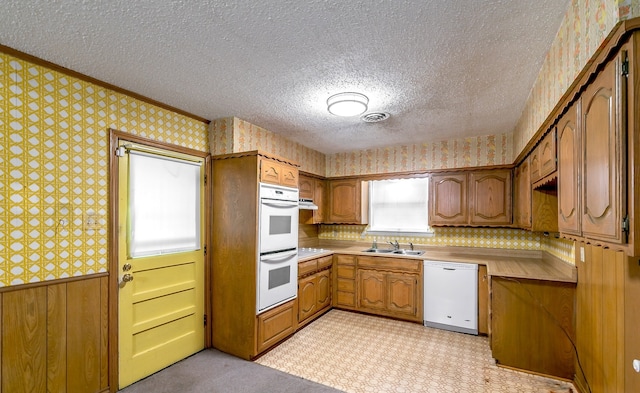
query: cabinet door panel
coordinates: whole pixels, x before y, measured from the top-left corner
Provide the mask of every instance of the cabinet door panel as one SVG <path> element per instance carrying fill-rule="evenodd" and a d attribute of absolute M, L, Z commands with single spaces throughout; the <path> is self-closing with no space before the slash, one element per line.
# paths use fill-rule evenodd
<path fill-rule="evenodd" d="M 318 273 L 317 276 L 316 288 L 317 310 L 319 311 L 331 305 L 331 270 L 325 270 Z"/>
<path fill-rule="evenodd" d="M 399 313 L 411 315 L 416 315 L 417 309 L 417 287 L 416 276 L 389 273 L 391 274 L 387 274 L 387 306 L 388 310 L 395 313 Z"/>
<path fill-rule="evenodd" d="M 580 105 L 580 101 L 576 101 L 560 120 L 558 126 L 558 228 L 560 232 L 575 235 L 580 235 L 580 211 L 579 204 L 580 200 L 579 177 L 578 171 L 580 166 L 580 135 L 577 122 Z"/>
<path fill-rule="evenodd" d="M 358 285 L 359 297 L 358 302 L 360 308 L 365 308 L 381 310 L 385 310 L 384 291 L 384 273 L 374 271 L 360 270 L 359 273 L 359 280 Z"/>
<path fill-rule="evenodd" d="M 317 283 L 316 276 L 314 275 L 299 280 L 298 299 L 298 320 L 300 323 L 312 315 L 317 311 Z"/>
<path fill-rule="evenodd" d="M 514 184 L 515 194 L 514 199 L 515 203 L 514 210 L 514 220 L 517 227 L 527 229 L 531 227 L 531 215 L 532 207 L 531 203 L 532 195 L 532 188 L 530 178 L 530 171 L 529 158 L 527 158 L 515 169 Z"/>
<path fill-rule="evenodd" d="M 493 170 L 487 171 L 472 172 L 470 175 L 471 211 L 471 224 L 490 224 L 494 225 L 501 224 L 510 224 L 512 220 L 511 203 L 511 170 Z"/>
<path fill-rule="evenodd" d="M 326 218 L 328 223 L 362 224 L 366 224 L 368 217 L 363 217 L 363 204 L 369 203 L 363 199 L 363 186 L 361 180 L 344 180 L 330 181 L 328 190 L 329 196 L 329 210 Z"/>
<path fill-rule="evenodd" d="M 552 173 L 556 170 L 556 133 L 554 128 L 551 132 L 549 132 L 542 141 L 539 147 L 538 146 L 540 161 L 540 177 L 542 178 Z"/>
<path fill-rule="evenodd" d="M 430 225 L 464 224 L 468 223 L 467 184 L 467 174 L 454 173 L 456 174 L 441 174 L 432 176 L 430 184 L 430 212 L 429 217 Z"/>
<path fill-rule="evenodd" d="M 619 243 L 623 242 L 621 221 L 623 217 L 623 179 L 624 161 L 622 152 L 627 148 L 623 145 L 619 117 L 622 109 L 617 100 L 617 93 L 621 88 L 618 70 L 620 66 L 619 56 L 615 61 L 611 61 L 584 93 L 583 138 L 583 177 L 582 232 L 586 237 Z"/>
<path fill-rule="evenodd" d="M 298 190 L 299 188 L 299 197 L 301 198 L 314 199 L 314 189 L 315 185 L 313 180 L 315 179 L 304 176 L 300 176 L 299 179 Z"/>

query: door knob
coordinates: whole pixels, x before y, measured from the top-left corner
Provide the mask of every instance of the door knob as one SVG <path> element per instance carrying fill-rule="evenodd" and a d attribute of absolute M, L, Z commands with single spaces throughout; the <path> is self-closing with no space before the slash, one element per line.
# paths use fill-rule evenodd
<path fill-rule="evenodd" d="M 124 276 L 123 274 L 122 281 L 126 283 L 127 282 L 133 281 L 133 276 L 130 274 L 125 274 Z"/>
<path fill-rule="evenodd" d="M 122 270 L 125 272 L 130 271 L 132 267 L 130 263 L 127 263 L 123 265 Z"/>

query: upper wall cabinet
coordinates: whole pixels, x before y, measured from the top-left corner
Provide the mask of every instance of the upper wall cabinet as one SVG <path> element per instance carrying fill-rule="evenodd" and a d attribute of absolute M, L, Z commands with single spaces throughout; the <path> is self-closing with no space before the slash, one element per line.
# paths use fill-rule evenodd
<path fill-rule="evenodd" d="M 470 196 L 470 223 L 473 225 L 510 225 L 512 222 L 512 188 L 511 170 L 507 169 L 496 170 L 472 172 L 469 174 Z"/>
<path fill-rule="evenodd" d="M 623 220 L 626 216 L 626 137 L 624 128 L 626 117 L 626 79 L 622 79 L 622 63 L 627 51 L 623 51 L 613 61 L 609 62 L 600 74 L 586 89 L 582 96 L 582 129 L 583 158 L 581 167 L 583 184 L 582 205 L 582 232 L 585 237 L 616 243 L 621 243 L 626 241 L 623 231 Z"/>
<path fill-rule="evenodd" d="M 324 214 L 325 212 L 324 205 L 326 186 L 326 181 L 321 179 L 313 178 L 308 176 L 300 175 L 299 180 L 299 197 L 313 200 L 314 204 L 318 206 L 318 210 L 300 210 L 300 222 L 306 224 L 317 224 L 324 223 Z"/>
<path fill-rule="evenodd" d="M 325 223 L 344 224 L 367 224 L 368 220 L 368 182 L 355 179 L 346 179 L 344 180 L 332 180 L 328 181 L 328 210 L 325 217 Z"/>
<path fill-rule="evenodd" d="M 558 123 L 558 178 L 559 178 L 557 191 L 558 195 L 558 230 L 562 233 L 576 235 L 581 235 L 580 223 L 581 214 L 580 207 L 580 196 L 579 169 L 581 165 L 580 132 L 577 121 L 580 117 L 580 99 L 574 103 L 562 117 Z"/>
<path fill-rule="evenodd" d="M 429 223 L 431 226 L 438 225 L 447 225 L 468 224 L 468 208 L 467 185 L 467 174 L 458 172 L 456 173 L 447 173 L 432 175 L 430 182 L 430 196 Z"/>
<path fill-rule="evenodd" d="M 532 191 L 530 171 L 530 159 L 528 156 L 523 162 L 514 169 L 514 223 L 516 227 L 527 229 L 531 228 L 531 214 L 532 205 L 531 201 Z"/>
<path fill-rule="evenodd" d="M 556 133 L 554 128 L 552 131 L 547 134 L 536 148 L 531 155 L 531 182 L 533 183 L 556 171 Z"/>
<path fill-rule="evenodd" d="M 433 174 L 430 184 L 430 207 L 429 220 L 431 226 L 501 226 L 510 225 L 512 221 L 512 185 L 510 168 L 489 170 Z"/>
<path fill-rule="evenodd" d="M 276 184 L 296 188 L 298 187 L 298 169 L 294 166 L 285 163 L 262 157 L 260 159 L 260 181 L 262 182 Z"/>

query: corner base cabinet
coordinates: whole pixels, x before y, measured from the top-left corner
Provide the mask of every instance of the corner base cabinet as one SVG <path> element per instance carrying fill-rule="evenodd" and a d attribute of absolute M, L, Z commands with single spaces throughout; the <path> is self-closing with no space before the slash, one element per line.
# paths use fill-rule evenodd
<path fill-rule="evenodd" d="M 327 256 L 302 262 L 298 264 L 298 307 L 297 320 L 300 327 L 307 324 L 320 316 L 331 308 L 332 294 L 331 277 L 333 256 Z"/>

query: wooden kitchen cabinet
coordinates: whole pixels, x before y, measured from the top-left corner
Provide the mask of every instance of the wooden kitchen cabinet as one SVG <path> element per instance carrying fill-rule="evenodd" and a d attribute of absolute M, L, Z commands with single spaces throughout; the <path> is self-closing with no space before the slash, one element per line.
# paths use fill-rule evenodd
<path fill-rule="evenodd" d="M 300 175 L 299 180 L 299 197 L 302 198 L 311 199 L 318 208 L 317 210 L 306 210 L 304 209 L 300 210 L 300 224 L 320 224 L 325 222 L 324 217 L 325 211 L 324 206 L 326 187 L 326 181 L 321 179 L 311 177 L 303 175 Z"/>
<path fill-rule="evenodd" d="M 626 78 L 621 77 L 622 59 L 626 54 L 625 50 L 614 59 L 609 62 L 582 94 L 582 172 L 582 215 L 581 220 L 582 234 L 586 237 L 612 243 L 626 243 L 626 234 L 623 230 L 623 221 L 626 217 L 626 136 L 623 127 L 626 115 L 623 110 L 626 106 Z"/>
<path fill-rule="evenodd" d="M 355 179 L 343 179 L 341 180 L 330 180 L 327 182 L 328 210 L 325 216 L 326 223 L 341 224 L 368 224 L 368 182 Z"/>
<path fill-rule="evenodd" d="M 533 183 L 556 171 L 556 133 L 554 128 L 544 137 L 540 143 L 531 154 L 531 183 Z"/>
<path fill-rule="evenodd" d="M 298 274 L 299 278 L 298 285 L 298 326 L 303 326 L 320 316 L 331 308 L 331 279 L 332 255 L 299 263 L 299 267 Z"/>
<path fill-rule="evenodd" d="M 511 169 L 499 169 L 501 170 L 476 171 L 469 173 L 470 195 L 470 224 L 475 225 L 509 225 L 512 221 L 512 194 L 511 173 Z"/>
<path fill-rule="evenodd" d="M 257 340 L 256 347 L 257 353 L 264 351 L 295 332 L 296 328 L 296 307 L 297 301 L 293 300 L 265 312 L 255 317 L 257 321 Z"/>
<path fill-rule="evenodd" d="M 558 181 L 557 186 L 558 208 L 558 229 L 561 234 L 581 236 L 581 213 L 580 208 L 581 204 L 580 175 L 579 170 L 581 166 L 581 156 L 580 131 L 578 128 L 578 120 L 580 116 L 581 100 L 574 102 L 558 122 Z"/>
<path fill-rule="evenodd" d="M 529 156 L 523 162 L 514 169 L 514 210 L 513 214 L 515 227 L 526 229 L 531 228 L 531 211 L 532 207 L 531 202 L 532 191 L 530 171 Z"/>
<path fill-rule="evenodd" d="M 516 280 L 494 276 L 491 280 L 491 343 L 492 355 L 498 364 L 571 380 L 575 374 L 573 346 L 571 342 L 574 338 L 574 326 L 573 322 L 576 284 L 571 283 L 521 279 Z"/>
<path fill-rule="evenodd" d="M 356 277 L 356 257 L 352 255 L 344 255 L 334 254 L 334 280 L 335 284 L 333 290 L 333 305 L 340 308 L 354 310 L 356 306 L 356 285 L 355 281 Z"/>
<path fill-rule="evenodd" d="M 286 159 L 256 151 L 214 157 L 212 161 L 212 207 L 211 228 L 212 236 L 210 280 L 211 284 L 210 302 L 212 311 L 211 326 L 211 339 L 213 347 L 244 359 L 253 359 L 261 352 L 293 333 L 297 320 L 297 302 L 289 302 L 257 316 L 257 285 L 258 267 L 256 258 L 258 254 L 258 205 L 259 184 L 263 179 L 265 164 L 283 164 L 278 167 L 296 168 L 294 163 L 284 164 Z M 275 169 L 267 171 L 267 174 L 276 173 Z"/>
<path fill-rule="evenodd" d="M 512 221 L 512 188 L 511 169 L 498 169 L 432 174 L 430 182 L 430 204 L 429 225 L 434 226 L 501 226 L 510 225 Z"/>
<path fill-rule="evenodd" d="M 429 201 L 430 205 L 429 216 L 429 222 L 431 226 L 438 225 L 443 225 L 468 224 L 467 173 L 455 172 L 457 173 L 445 173 L 432 175 L 430 182 L 430 196 Z"/>
<path fill-rule="evenodd" d="M 298 179 L 299 175 L 297 167 L 275 160 L 261 157 L 260 162 L 260 181 L 262 182 L 276 184 L 289 187 L 298 188 Z"/>
<path fill-rule="evenodd" d="M 357 310 L 374 314 L 387 316 L 414 321 L 422 321 L 422 293 L 419 283 L 421 279 L 422 261 L 397 258 L 358 256 L 357 261 Z"/>
<path fill-rule="evenodd" d="M 489 280 L 487 272 L 487 265 L 478 265 L 478 333 L 481 335 L 489 335 Z"/>

